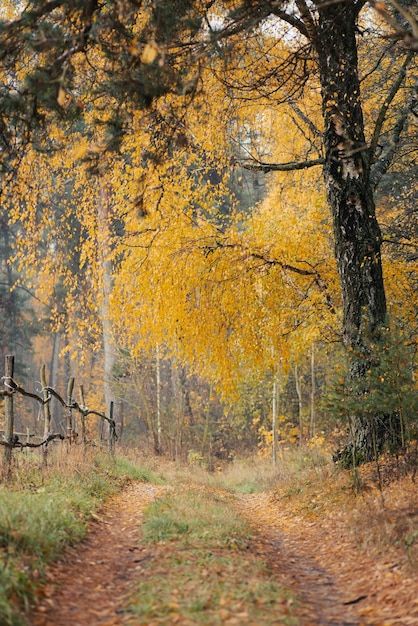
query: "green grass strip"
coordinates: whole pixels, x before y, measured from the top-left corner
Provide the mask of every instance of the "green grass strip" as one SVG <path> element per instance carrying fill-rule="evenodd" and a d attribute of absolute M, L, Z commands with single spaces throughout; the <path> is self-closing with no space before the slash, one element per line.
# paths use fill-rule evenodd
<path fill-rule="evenodd" d="M 129 610 L 135 615 L 132 621 L 135 626 L 148 624 L 155 620 L 159 624 L 183 623 L 216 625 L 225 623 L 270 625 L 277 624 L 298 624 L 292 614 L 295 598 L 277 584 L 266 566 L 253 552 L 253 536 L 247 523 L 233 508 L 233 497 L 219 491 L 205 488 L 183 489 L 181 493 L 174 492 L 152 503 L 145 513 L 143 525 L 143 537 L 150 545 L 152 557 L 144 562 L 138 587 Z"/>
<path fill-rule="evenodd" d="M 36 469 L 31 466 L 19 468 L 14 481 L 0 486 L 0 626 L 21 626 L 25 624 L 24 612 L 35 599 L 37 584 L 42 581 L 42 574 L 46 565 L 63 554 L 66 547 L 77 542 L 85 536 L 89 520 L 106 498 L 115 493 L 129 480 L 158 481 L 158 477 L 150 471 L 124 458 L 114 458 L 99 454 L 80 463 L 72 464 L 69 456 L 67 471 L 56 471 L 53 467 L 45 471 L 40 468 Z"/>

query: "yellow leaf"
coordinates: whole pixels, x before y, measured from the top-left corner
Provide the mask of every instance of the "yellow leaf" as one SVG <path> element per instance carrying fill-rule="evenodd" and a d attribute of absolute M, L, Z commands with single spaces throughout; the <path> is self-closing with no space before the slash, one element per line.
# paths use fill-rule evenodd
<path fill-rule="evenodd" d="M 156 42 L 152 41 L 147 43 L 142 53 L 141 58 L 141 62 L 145 64 L 151 64 L 155 60 L 158 55 L 159 51 L 159 48 Z"/>
<path fill-rule="evenodd" d="M 73 160 L 77 160 L 83 158 L 86 153 L 88 149 L 88 144 L 86 139 L 84 139 L 75 145 L 72 152 L 72 156 Z"/>
<path fill-rule="evenodd" d="M 64 89 L 60 86 L 59 89 L 57 99 L 59 106 L 63 107 L 66 101 L 66 93 Z"/>

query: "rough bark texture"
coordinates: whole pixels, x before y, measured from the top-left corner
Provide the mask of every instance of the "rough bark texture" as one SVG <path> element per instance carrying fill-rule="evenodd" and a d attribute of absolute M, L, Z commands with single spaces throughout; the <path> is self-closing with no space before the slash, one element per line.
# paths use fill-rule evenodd
<path fill-rule="evenodd" d="M 386 320 L 386 303 L 381 260 L 381 235 L 375 212 L 375 207 L 370 176 L 370 160 L 365 138 L 359 83 L 356 34 L 357 10 L 354 3 L 327 3 L 320 9 L 315 41 L 321 81 L 324 128 L 325 157 L 324 174 L 327 196 L 333 218 L 335 245 L 335 252 L 341 287 L 343 312 L 343 337 L 345 345 L 360 356 L 353 359 L 351 375 L 355 377 L 363 377 L 366 368 L 372 366 L 365 353 L 367 349 L 363 342 L 362 333 L 365 329 L 370 337 L 378 339 L 379 330 Z M 351 439 L 343 454 L 347 462 L 373 459 L 382 446 L 385 438 L 385 418 L 383 411 L 376 419 L 360 418 L 353 419 L 351 425 Z"/>
<path fill-rule="evenodd" d="M 325 126 L 325 140 L 326 158 L 324 172 L 328 201 L 333 217 L 336 257 L 341 286 L 344 318 L 343 327 L 345 345 L 356 348 L 360 341 L 359 331 L 364 321 L 373 333 L 386 320 L 386 305 L 381 262 L 381 233 L 376 219 L 367 146 L 365 140 L 358 73 L 356 34 L 356 11 L 350 2 L 327 6 L 321 10 L 317 41 Z"/>

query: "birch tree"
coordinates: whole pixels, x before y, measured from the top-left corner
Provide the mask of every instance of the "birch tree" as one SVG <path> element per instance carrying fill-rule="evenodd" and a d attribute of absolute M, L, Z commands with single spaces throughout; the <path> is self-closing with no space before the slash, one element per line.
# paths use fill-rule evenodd
<path fill-rule="evenodd" d="M 375 362 L 369 346 L 379 342 L 389 321 L 382 265 L 382 235 L 376 214 L 375 191 L 389 169 L 411 117 L 416 114 L 416 86 L 411 74 L 416 66 L 416 16 L 413 2 L 367 2 L 363 0 L 273 0 L 244 0 L 240 2 L 158 1 L 152 4 L 128 0 L 102 3 L 55 0 L 30 3 L 21 11 L 13 5 L 0 26 L 1 70 L 6 79 L 0 97 L 0 108 L 4 129 L 2 150 L 18 161 L 16 146 L 25 145 L 36 129 L 38 143 L 42 144 L 42 130 L 55 118 L 81 119 L 95 106 L 102 130 L 100 143 L 87 139 L 91 149 L 85 153 L 97 164 L 107 151 L 119 149 L 136 112 L 146 112 L 148 121 L 163 120 L 154 139 L 153 164 L 160 163 L 161 153 L 170 153 L 175 136 L 179 146 L 183 111 L 192 106 L 209 69 L 227 88 L 228 101 L 236 98 L 277 109 L 284 102 L 292 109 L 306 140 L 307 150 L 288 161 L 238 157 L 241 165 L 262 172 L 290 172 L 322 167 L 328 207 L 332 218 L 335 256 L 342 300 L 342 337 L 353 358 L 350 376 L 360 381 Z M 383 446 L 389 417 L 381 407 L 372 420 L 357 418 L 352 424 L 353 438 L 345 453 L 354 446 L 362 459 L 369 460 Z M 373 117 L 361 93 L 368 74 L 381 69 L 388 59 L 392 58 Z M 384 17 L 375 40 L 380 49 L 374 68 L 362 69 L 359 57 L 362 38 L 368 37 L 379 11 Z M 320 283 L 317 272 L 265 257 L 264 262 Z M 222 246 L 237 250 L 240 246 L 214 238 L 200 252 L 216 255 Z M 149 117 L 155 103 L 169 95 L 165 107 Z M 309 113 L 300 105 L 306 92 L 312 93 Z"/>

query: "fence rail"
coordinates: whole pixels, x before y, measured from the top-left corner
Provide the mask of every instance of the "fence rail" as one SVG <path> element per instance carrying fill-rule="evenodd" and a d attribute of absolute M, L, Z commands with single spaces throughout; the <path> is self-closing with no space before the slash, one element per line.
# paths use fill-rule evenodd
<path fill-rule="evenodd" d="M 0 398 L 4 398 L 5 408 L 4 414 L 5 420 L 4 431 L 0 443 L 4 448 L 3 460 L 4 464 L 4 474 L 9 475 L 11 470 L 12 452 L 14 448 L 42 448 L 44 461 L 47 462 L 47 445 L 54 440 L 66 440 L 71 443 L 79 436 L 74 427 L 73 410 L 81 414 L 81 441 L 86 444 L 86 427 L 85 420 L 90 414 L 99 417 L 102 422 L 107 422 L 109 426 L 109 435 L 108 440 L 110 451 L 114 453 L 114 446 L 117 439 L 115 421 L 113 417 L 113 403 L 111 403 L 109 415 L 88 407 L 84 403 L 84 396 L 83 387 L 80 386 L 82 402 L 78 402 L 73 399 L 73 393 L 75 380 L 72 376 L 67 383 L 67 399 L 54 389 L 46 384 L 45 365 L 41 369 L 41 380 L 42 388 L 40 394 L 32 392 L 26 390 L 14 380 L 14 355 L 5 355 L 5 375 L 0 379 L 3 383 L 4 389 L 0 391 Z M 33 399 L 43 408 L 45 421 L 44 426 L 44 432 L 40 442 L 33 444 L 26 435 L 26 441 L 21 440 L 22 433 L 14 432 L 14 396 L 17 394 Z M 50 432 L 51 424 L 50 404 L 52 397 L 56 399 L 67 412 L 66 419 L 66 434 Z"/>

